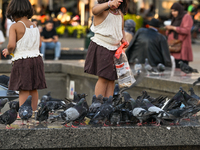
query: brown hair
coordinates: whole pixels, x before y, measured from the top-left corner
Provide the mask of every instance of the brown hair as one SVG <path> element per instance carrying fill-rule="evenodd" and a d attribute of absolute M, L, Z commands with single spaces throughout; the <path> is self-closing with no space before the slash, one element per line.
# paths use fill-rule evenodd
<path fill-rule="evenodd" d="M 28 20 L 29 19 L 33 16 L 33 9 L 31 3 L 30 4 L 29 0 L 11 0 L 11 1 L 8 6 L 6 12 L 6 17 L 10 19 L 12 20 L 10 21 L 14 21 L 15 18 L 20 18 L 26 16 L 27 16 Z"/>
<path fill-rule="evenodd" d="M 127 12 L 127 0 L 123 0 L 123 1 L 119 7 L 119 8 L 123 14 L 126 14 Z M 98 2 L 99 4 L 104 3 L 110 1 L 108 0 L 98 0 Z"/>

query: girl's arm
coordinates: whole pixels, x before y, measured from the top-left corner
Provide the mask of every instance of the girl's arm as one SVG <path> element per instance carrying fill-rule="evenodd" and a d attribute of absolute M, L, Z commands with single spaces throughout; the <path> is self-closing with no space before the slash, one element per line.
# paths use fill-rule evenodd
<path fill-rule="evenodd" d="M 92 9 L 92 13 L 95 15 L 99 15 L 100 14 L 105 10 L 111 7 L 111 8 L 115 9 L 113 8 L 118 8 L 120 5 L 122 1 L 123 3 L 123 0 L 112 0 L 114 1 L 109 1 L 104 3 L 98 4 L 95 5 Z"/>
<path fill-rule="evenodd" d="M 123 37 L 121 41 L 122 44 L 126 42 L 128 43 L 124 48 L 127 48 L 129 46 L 129 42 L 126 40 L 125 32 L 124 27 L 124 19 L 123 14 L 120 10 L 120 13 L 122 17 L 122 31 Z"/>
<path fill-rule="evenodd" d="M 7 47 L 7 49 L 4 49 L 2 52 L 3 56 L 5 57 L 10 54 L 14 52 L 16 46 L 16 42 L 17 38 L 16 37 L 16 33 L 15 24 L 11 25 L 11 26 L 9 30 L 9 41 Z"/>

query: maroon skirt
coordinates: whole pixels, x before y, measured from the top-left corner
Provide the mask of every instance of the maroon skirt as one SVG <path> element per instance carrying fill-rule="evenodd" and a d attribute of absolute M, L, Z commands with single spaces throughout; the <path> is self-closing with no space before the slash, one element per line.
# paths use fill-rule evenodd
<path fill-rule="evenodd" d="M 15 60 L 11 72 L 9 83 L 9 90 L 14 90 L 18 91 L 23 90 L 30 90 L 43 89 L 47 87 L 46 84 L 45 76 L 44 71 L 44 66 L 43 61 L 41 56 L 36 57 L 30 58 Z"/>
<path fill-rule="evenodd" d="M 89 46 L 85 62 L 84 71 L 85 72 L 91 74 L 96 75 L 100 77 L 104 78 L 108 80 L 112 80 L 113 81 L 117 79 L 116 69 L 115 66 L 113 56 L 114 58 L 115 51 L 111 51 L 102 46 L 97 45 L 95 42 L 91 41 Z"/>

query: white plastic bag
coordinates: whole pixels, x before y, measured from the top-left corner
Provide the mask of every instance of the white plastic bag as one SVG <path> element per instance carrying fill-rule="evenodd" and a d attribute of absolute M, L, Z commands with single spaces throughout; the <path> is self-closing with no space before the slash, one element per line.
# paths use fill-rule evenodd
<path fill-rule="evenodd" d="M 118 79 L 118 83 L 120 88 L 128 88 L 136 81 L 131 70 L 128 62 L 127 57 L 124 50 L 123 51 L 124 46 L 128 43 L 123 43 L 118 49 L 115 53 L 114 57 L 114 61 L 116 68 Z"/>

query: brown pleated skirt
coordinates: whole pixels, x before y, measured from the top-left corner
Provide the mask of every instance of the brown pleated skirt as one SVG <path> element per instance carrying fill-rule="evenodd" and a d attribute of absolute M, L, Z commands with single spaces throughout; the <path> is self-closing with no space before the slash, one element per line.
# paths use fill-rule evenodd
<path fill-rule="evenodd" d="M 46 84 L 45 76 L 44 71 L 44 66 L 43 61 L 41 56 L 36 57 L 30 58 L 15 60 L 11 72 L 9 83 L 9 90 L 14 90 L 18 91 L 23 90 L 30 90 L 43 89 L 47 87 Z"/>
<path fill-rule="evenodd" d="M 104 78 L 108 80 L 112 80 L 113 81 L 117 79 L 116 69 L 114 63 L 114 59 L 113 59 L 115 52 L 116 51 L 111 51 L 102 46 L 97 45 L 95 42 L 91 41 L 89 46 L 85 62 L 84 71 L 85 72 L 91 74 L 96 75 L 100 77 Z"/>

